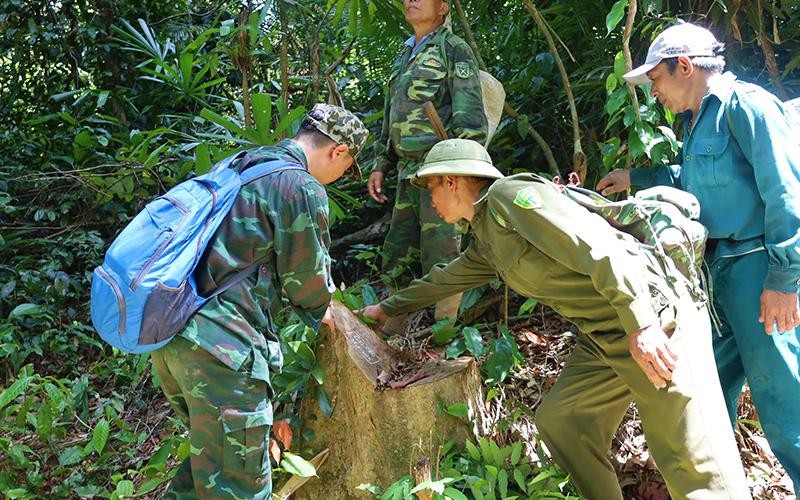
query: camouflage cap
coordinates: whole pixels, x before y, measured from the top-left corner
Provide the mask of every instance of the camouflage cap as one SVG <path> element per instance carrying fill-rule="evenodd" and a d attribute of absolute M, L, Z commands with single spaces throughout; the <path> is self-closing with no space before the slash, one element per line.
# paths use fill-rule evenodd
<path fill-rule="evenodd" d="M 354 160 L 353 166 L 348 171 L 348 175 L 356 179 L 361 179 L 361 173 L 357 161 L 357 157 L 366 142 L 369 132 L 359 118 L 342 107 L 318 102 L 308 113 L 305 118 L 306 122 L 338 144 L 343 144 L 347 146 L 350 154 Z"/>
<path fill-rule="evenodd" d="M 491 158 L 484 146 L 475 141 L 467 139 L 447 139 L 434 145 L 425 157 L 424 163 L 411 181 L 415 185 L 422 187 L 427 187 L 427 177 L 447 175 L 479 177 L 494 179 L 505 177 L 498 169 L 493 166 Z"/>

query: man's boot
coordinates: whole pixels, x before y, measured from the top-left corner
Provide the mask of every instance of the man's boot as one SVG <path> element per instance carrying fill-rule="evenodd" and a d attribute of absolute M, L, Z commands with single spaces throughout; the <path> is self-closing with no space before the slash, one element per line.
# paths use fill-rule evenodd
<path fill-rule="evenodd" d="M 457 318 L 462 294 L 460 293 L 441 300 L 436 303 L 434 316 L 436 321 L 446 318 L 450 318 L 450 325 L 454 324 Z"/>

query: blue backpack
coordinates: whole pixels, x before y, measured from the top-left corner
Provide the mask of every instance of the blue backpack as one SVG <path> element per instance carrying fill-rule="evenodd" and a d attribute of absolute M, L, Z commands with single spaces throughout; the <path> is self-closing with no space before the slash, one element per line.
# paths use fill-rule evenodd
<path fill-rule="evenodd" d="M 264 158 L 242 152 L 218 163 L 212 171 L 179 184 L 152 201 L 126 226 L 109 247 L 102 264 L 93 271 L 91 293 L 91 320 L 101 339 L 127 353 L 144 353 L 160 348 L 172 339 L 194 312 L 210 299 L 223 292 L 255 271 L 260 263 L 255 263 L 231 277 L 206 297 L 199 296 L 193 273 L 209 241 L 230 210 L 242 186 L 272 173 L 292 169 L 303 169 L 300 165 L 278 160 L 258 164 Z"/>

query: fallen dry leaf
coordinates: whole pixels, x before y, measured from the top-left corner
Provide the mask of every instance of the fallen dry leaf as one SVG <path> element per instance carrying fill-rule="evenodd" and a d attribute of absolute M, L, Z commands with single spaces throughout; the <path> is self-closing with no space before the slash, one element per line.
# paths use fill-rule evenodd
<path fill-rule="evenodd" d="M 275 437 L 279 440 L 282 445 L 284 450 L 288 450 L 291 449 L 293 434 L 290 426 L 287 420 L 282 420 L 274 422 L 273 427 L 273 433 Z"/>

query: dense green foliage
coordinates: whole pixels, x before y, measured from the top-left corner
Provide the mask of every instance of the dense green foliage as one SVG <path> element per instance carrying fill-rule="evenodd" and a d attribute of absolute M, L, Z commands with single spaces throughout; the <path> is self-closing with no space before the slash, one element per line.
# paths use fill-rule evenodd
<path fill-rule="evenodd" d="M 136 1 L 86 0 L 10 0 L 0 3 L 0 240 L 0 493 L 7 498 L 119 497 L 153 490 L 168 479 L 172 468 L 189 450 L 150 379 L 148 358 L 121 355 L 101 343 L 90 327 L 88 301 L 89 276 L 115 232 L 148 200 L 188 176 L 207 171 L 212 163 L 241 146 L 272 143 L 296 130 L 300 116 L 317 100 L 341 99 L 378 133 L 388 68 L 406 32 L 399 0 Z M 676 137 L 664 126 L 673 120 L 638 89 L 639 109 L 621 80 L 623 27 L 629 0 L 602 3 L 574 0 L 536 4 L 554 37 L 568 75 L 589 167 L 587 185 L 611 167 L 668 162 L 677 149 Z M 501 170 L 549 170 L 544 151 L 527 133 L 530 124 L 542 135 L 563 175 L 573 165 L 573 131 L 566 89 L 542 32 L 521 1 L 463 1 L 477 46 L 490 71 L 505 84 L 509 103 L 521 117 L 504 117 L 490 150 Z M 642 59 L 652 34 L 677 17 L 707 22 L 728 45 L 729 67 L 741 77 L 761 83 L 783 97 L 800 96 L 800 3 L 741 0 L 648 0 L 639 6 L 630 43 L 636 61 Z M 445 454 L 443 470 L 453 471 L 441 491 L 485 488 L 470 477 L 484 478 L 495 493 L 499 471 L 524 477 L 505 486 L 525 495 L 535 487 L 551 488 L 532 468 L 520 470 L 517 447 L 495 458 L 490 451 Z M 289 369 L 278 379 L 279 413 L 301 427 L 293 413 L 297 391 L 314 391 L 320 404 L 329 405 L 313 355 L 314 334 L 289 323 L 283 333 Z M 468 330 L 438 334 L 455 351 L 487 356 L 484 375 L 500 381 L 520 360 L 512 340 Z M 334 238 L 345 220 L 349 232 L 382 216 L 387 209 L 366 201 L 364 184 L 344 180 L 331 188 Z M 364 301 L 373 301 L 379 280 L 375 267 L 375 247 L 368 242 L 339 257 L 337 279 L 356 284 Z M 453 29 L 465 33 L 456 15 Z M 370 151 L 361 165 L 371 169 Z"/>

